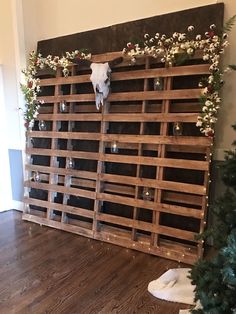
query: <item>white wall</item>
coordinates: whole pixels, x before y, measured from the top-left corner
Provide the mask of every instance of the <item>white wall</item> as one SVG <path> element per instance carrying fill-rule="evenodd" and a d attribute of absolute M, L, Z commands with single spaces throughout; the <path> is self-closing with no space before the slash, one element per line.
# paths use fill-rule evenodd
<path fill-rule="evenodd" d="M 24 132 L 21 114 L 18 109 L 23 105 L 22 98 L 19 89 L 19 80 L 21 68 L 25 63 L 21 61 L 25 59 L 25 49 L 21 50 L 24 45 L 24 39 L 22 35 L 23 26 L 21 17 L 22 17 L 21 1 L 15 0 L 1 0 L 0 5 L 0 36 L 1 40 L 0 51 L 1 74 L 0 91 L 0 115 L 1 119 L 0 126 L 0 136 L 1 146 L 0 163 L 1 167 L 0 186 L 0 210 L 7 210 L 13 208 L 19 209 L 22 205 L 21 202 L 15 202 L 12 198 L 12 190 L 10 174 L 9 155 L 9 150 L 15 149 L 21 151 L 24 146 Z M 19 23 L 22 27 L 17 27 Z M 22 163 L 17 166 L 22 167 Z"/>
<path fill-rule="evenodd" d="M 73 0 L 22 0 L 23 5 L 26 52 L 36 49 L 36 41 L 80 32 L 143 18 L 167 13 L 221 2 L 225 2 L 225 21 L 236 13 L 236 0 L 231 0 L 220 1 L 212 0 L 167 0 L 163 1 L 151 0 L 139 0 L 133 1 L 121 0 L 117 1 L 107 0 L 89 0 L 85 1 Z M 223 159 L 225 149 L 229 148 L 235 135 L 230 126 L 236 121 L 236 107 L 233 100 L 236 99 L 236 90 L 233 83 L 236 78 L 236 73 L 232 73 L 227 80 L 223 93 L 224 103 L 219 115 L 219 121 L 217 125 L 217 134 L 215 144 L 215 159 Z M 231 45 L 224 57 L 225 63 L 236 63 L 236 40 L 236 24 L 230 35 L 230 39 Z"/>
<path fill-rule="evenodd" d="M 167 13 L 216 3 L 216 0 L 167 0 L 163 1 L 153 0 L 137 0 L 133 1 L 121 0 L 117 1 L 111 0 L 62 0 L 22 0 L 23 4 L 26 42 L 26 50 L 29 51 L 36 48 L 36 44 L 37 40 L 52 38 L 56 37 L 108 26 L 120 23 Z"/>
<path fill-rule="evenodd" d="M 2 72 L 2 65 L 0 65 L 0 118 L 1 116 L 0 125 L 1 144 L 0 165 L 0 169 L 1 173 L 0 180 L 0 212 L 10 208 L 11 206 L 10 204 L 12 196 L 11 193 L 10 169 L 9 163 L 8 152 L 8 146 L 7 137 L 5 136 L 6 124 L 6 112 L 4 104 L 4 88 Z"/>
<path fill-rule="evenodd" d="M 17 60 L 18 50 L 16 38 L 16 29 L 15 24 L 16 20 L 16 15 L 21 13 L 14 11 L 13 5 L 17 0 L 12 1 L 6 0 L 1 0 L 0 15 L 0 36 L 1 40 L 0 51 L 0 61 L 2 64 L 2 71 L 4 86 L 4 105 L 6 108 L 6 129 L 4 133 L 0 135 L 8 138 L 8 148 L 22 149 L 23 143 L 22 130 L 20 120 L 20 113 L 18 109 L 22 104 L 19 99 L 19 91 L 18 76 L 20 72 L 19 66 L 17 66 Z M 25 51 L 22 52 L 25 54 Z"/>
<path fill-rule="evenodd" d="M 224 160 L 224 151 L 231 147 L 232 141 L 236 139 L 236 134 L 231 127 L 231 125 L 236 123 L 236 90 L 235 86 L 236 78 L 236 70 L 228 75 L 226 81 L 225 85 L 223 89 L 222 97 L 223 101 L 221 109 L 219 113 L 219 119 L 216 125 L 215 158 L 219 160 Z M 223 60 L 224 64 L 236 64 L 236 23 L 229 35 L 230 46 L 226 50 Z M 236 0 L 224 0 L 225 8 L 225 22 L 231 17 L 236 14 Z"/>

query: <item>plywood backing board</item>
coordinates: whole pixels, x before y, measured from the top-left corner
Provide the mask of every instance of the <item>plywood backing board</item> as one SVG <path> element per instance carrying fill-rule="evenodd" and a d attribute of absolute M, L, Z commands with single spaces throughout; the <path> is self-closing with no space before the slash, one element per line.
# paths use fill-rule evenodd
<path fill-rule="evenodd" d="M 207 207 L 207 199 L 212 140 L 201 135 L 195 124 L 200 110 L 198 99 L 202 92 L 198 85 L 199 77 L 208 75 L 209 66 L 196 61 L 180 66 L 165 68 L 153 59 L 143 58 L 135 65 L 129 65 L 127 60 L 113 69 L 111 80 L 111 92 L 104 107 L 97 112 L 88 70 L 81 70 L 75 65 L 71 65 L 70 76 L 65 78 L 59 69 L 54 77 L 41 77 L 42 94 L 38 97 L 46 102 L 41 106 L 38 120 L 46 123 L 46 130 L 39 130 L 37 120 L 32 131 L 27 132 L 28 144 L 26 151 L 29 161 L 26 165 L 27 175 L 24 219 L 55 228 L 160 256 L 192 264 L 203 254 L 203 244 L 194 237 L 204 229 Z M 94 56 L 96 62 L 110 60 L 121 53 L 112 53 Z M 183 126 L 183 135 L 173 135 L 173 125 L 177 122 Z M 163 88 L 158 90 L 153 81 L 159 77 L 163 83 Z M 65 100 L 68 110 L 60 113 L 60 104 Z M 111 150 L 115 142 L 118 148 L 117 153 Z M 73 160 L 73 167 L 68 167 L 68 160 Z M 40 180 L 34 180 L 34 175 L 37 171 Z"/>

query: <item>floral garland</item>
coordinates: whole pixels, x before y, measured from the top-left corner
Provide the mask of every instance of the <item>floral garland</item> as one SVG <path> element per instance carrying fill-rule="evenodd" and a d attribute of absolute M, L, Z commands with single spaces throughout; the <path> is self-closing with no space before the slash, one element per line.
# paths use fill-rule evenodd
<path fill-rule="evenodd" d="M 144 42 L 142 46 L 129 42 L 126 48 L 123 49 L 123 54 L 127 55 L 131 60 L 131 63 L 135 63 L 137 58 L 144 55 L 156 58 L 160 58 L 160 60 L 167 67 L 175 65 L 182 59 L 187 59 L 195 55 L 196 51 L 202 51 L 203 54 L 202 59 L 210 64 L 209 69 L 210 74 L 208 78 L 202 79 L 199 83 L 199 87 L 203 88 L 202 94 L 199 100 L 202 108 L 202 113 L 197 117 L 196 126 L 200 127 L 200 131 L 207 136 L 214 136 L 214 125 L 217 120 L 217 112 L 220 107 L 221 99 L 219 95 L 220 90 L 223 85 L 223 77 L 224 73 L 231 69 L 236 71 L 236 67 L 232 65 L 227 67 L 225 70 L 221 70 L 219 65 L 220 57 L 224 52 L 225 48 L 229 45 L 227 32 L 230 31 L 236 19 L 234 15 L 225 25 L 221 35 L 217 35 L 215 31 L 216 27 L 215 24 L 211 24 L 203 39 L 203 36 L 199 34 L 194 38 L 190 38 L 190 33 L 194 30 L 194 26 L 188 26 L 188 34 L 175 32 L 169 38 L 164 34 L 156 33 L 154 37 L 152 37 L 148 34 L 144 34 Z"/>
<path fill-rule="evenodd" d="M 40 91 L 40 79 L 36 77 L 38 70 L 40 70 L 48 68 L 56 71 L 58 67 L 62 67 L 62 72 L 65 77 L 69 76 L 69 71 L 68 67 L 72 64 L 72 60 L 77 59 L 91 59 L 91 53 L 87 54 L 84 52 L 76 50 L 72 52 L 66 52 L 66 55 L 62 57 L 49 55 L 45 58 L 39 53 L 32 51 L 29 56 L 29 60 L 28 65 L 26 69 L 22 70 L 24 77 L 24 83 L 21 83 L 20 86 L 24 96 L 25 102 L 25 108 L 24 113 L 25 125 L 26 129 L 32 128 L 34 124 L 34 120 L 37 118 L 40 105 L 44 101 L 38 101 L 37 96 Z"/>

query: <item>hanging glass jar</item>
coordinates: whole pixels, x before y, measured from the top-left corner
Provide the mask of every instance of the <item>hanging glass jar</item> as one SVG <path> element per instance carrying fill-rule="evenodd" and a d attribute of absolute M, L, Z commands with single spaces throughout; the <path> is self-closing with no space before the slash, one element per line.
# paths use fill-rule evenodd
<path fill-rule="evenodd" d="M 46 124 L 44 120 L 39 120 L 38 126 L 40 131 L 46 131 L 47 127 L 46 128 Z"/>
<path fill-rule="evenodd" d="M 40 182 L 41 181 L 40 174 L 38 171 L 34 171 L 33 174 L 33 180 L 36 182 Z"/>
<path fill-rule="evenodd" d="M 119 149 L 118 148 L 118 143 L 115 141 L 114 140 L 111 144 L 111 153 L 118 153 Z"/>
<path fill-rule="evenodd" d="M 67 110 L 67 102 L 64 100 L 60 102 L 59 106 L 59 110 L 61 113 L 65 113 Z"/>
<path fill-rule="evenodd" d="M 155 91 L 159 91 L 163 90 L 164 86 L 164 82 L 163 77 L 158 77 L 154 78 L 154 86 L 153 86 Z"/>
<path fill-rule="evenodd" d="M 173 135 L 176 136 L 181 136 L 183 133 L 183 126 L 181 122 L 175 122 L 173 125 Z"/>
<path fill-rule="evenodd" d="M 142 196 L 143 200 L 148 200 L 148 201 L 152 200 L 153 196 L 153 192 L 152 189 L 148 188 L 149 187 L 144 187 L 142 192 Z"/>
<path fill-rule="evenodd" d="M 69 157 L 67 160 L 67 168 L 69 169 L 73 169 L 75 165 L 74 160 L 72 157 Z"/>

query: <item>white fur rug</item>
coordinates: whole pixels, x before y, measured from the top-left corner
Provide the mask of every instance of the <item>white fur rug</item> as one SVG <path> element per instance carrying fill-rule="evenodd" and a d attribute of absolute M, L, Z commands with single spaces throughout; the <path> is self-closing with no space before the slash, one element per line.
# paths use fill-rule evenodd
<path fill-rule="evenodd" d="M 194 290 L 195 286 L 192 285 L 190 280 L 191 279 L 187 278 L 189 274 L 190 268 L 179 268 L 175 269 L 170 269 L 162 275 L 162 276 L 155 280 L 150 282 L 148 286 L 148 291 L 154 296 L 160 299 L 168 301 L 187 304 L 192 305 L 196 305 L 194 302 Z M 180 314 L 186 314 L 190 312 L 187 310 L 180 310 Z"/>

